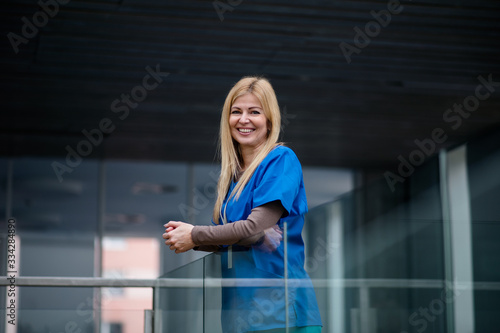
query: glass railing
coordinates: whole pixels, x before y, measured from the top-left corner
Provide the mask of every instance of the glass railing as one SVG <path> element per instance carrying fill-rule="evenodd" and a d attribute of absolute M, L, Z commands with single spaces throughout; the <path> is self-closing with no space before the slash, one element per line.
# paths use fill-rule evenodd
<path fill-rule="evenodd" d="M 472 332 L 495 333 L 500 325 L 500 263 L 499 259 L 500 213 L 498 202 L 500 191 L 500 153 L 497 136 L 442 152 L 414 170 L 411 176 L 391 188 L 384 179 L 368 184 L 331 202 L 309 210 L 302 236 L 305 244 L 305 267 L 315 292 L 323 325 L 322 333 L 467 333 Z M 231 306 L 238 307 L 237 292 L 234 300 L 226 297 L 235 288 L 254 290 L 261 288 L 289 291 L 296 287 L 294 279 L 286 275 L 272 279 L 252 279 L 253 275 L 227 277 L 227 254 L 210 254 L 171 273 L 164 277 L 185 279 L 184 288 L 162 285 L 156 305 L 161 313 L 161 332 L 197 332 L 216 333 L 223 332 L 224 320 Z M 254 324 L 280 314 L 279 298 L 261 298 L 257 309 L 241 317 L 235 332 L 243 331 Z M 232 261 L 245 260 L 245 252 L 233 252 Z M 293 326 L 294 314 L 287 309 L 287 322 Z M 233 318 L 238 315 L 245 312 L 235 312 Z"/>
<path fill-rule="evenodd" d="M 14 285 L 0 287 L 1 292 L 8 295 L 7 301 L 8 305 L 0 311 L 0 332 L 11 333 L 43 333 L 50 332 L 59 333 L 76 332 L 125 333 L 140 332 L 151 333 L 153 326 L 153 293 L 159 280 L 119 280 L 96 278 L 63 278 L 41 277 L 23 277 L 17 279 Z"/>
<path fill-rule="evenodd" d="M 416 190 L 408 197 L 401 196 L 405 191 L 390 191 L 386 184 L 374 183 L 360 190 L 353 191 L 330 203 L 311 209 L 307 215 L 303 235 L 305 246 L 305 269 L 311 279 L 295 278 L 291 273 L 263 278 L 250 272 L 244 274 L 229 271 L 227 261 L 246 261 L 246 251 L 208 255 L 168 274 L 162 278 L 185 279 L 185 286 L 160 288 L 157 313 L 161 311 L 161 332 L 202 332 L 209 333 L 259 331 L 259 325 L 274 321 L 291 327 L 296 326 L 297 310 L 293 302 L 294 295 L 312 286 L 319 307 L 324 333 L 427 332 L 448 332 L 449 321 L 453 314 L 453 300 L 458 286 L 447 283 L 445 268 L 444 230 L 437 157 L 407 180 Z M 257 305 L 246 311 L 240 308 L 240 299 L 249 295 L 262 294 Z M 233 326 L 224 328 L 229 317 Z M 315 311 L 302 306 L 301 311 Z M 288 240 L 284 237 L 284 249 Z M 292 260 L 285 255 L 284 260 Z"/>
<path fill-rule="evenodd" d="M 87 310 L 81 315 L 73 309 L 47 309 L 43 310 L 35 309 L 22 309 L 17 311 L 15 320 L 11 319 L 4 310 L 0 311 L 2 318 L 7 318 L 7 324 L 0 329 L 1 332 L 10 333 L 42 333 L 51 332 L 55 333 L 80 332 L 98 332 L 102 333 L 127 332 L 152 332 L 145 330 L 145 311 L 142 309 L 112 309 L 100 311 L 94 310 Z"/>
<path fill-rule="evenodd" d="M 154 332 L 204 332 L 204 271 L 205 259 L 201 258 L 168 273 L 159 279 L 162 280 L 174 279 L 179 282 L 174 286 L 161 287 L 156 291 L 155 298 L 155 327 Z"/>
<path fill-rule="evenodd" d="M 347 231 L 339 210 L 352 198 L 346 197 L 332 203 L 316 208 L 309 213 L 307 222 L 308 226 L 303 235 L 306 242 L 306 256 L 305 267 L 310 277 L 318 303 L 323 325 L 323 333 L 415 332 L 421 331 L 432 332 L 446 332 L 447 319 L 446 304 L 441 295 L 448 292 L 443 275 L 438 251 L 432 254 L 432 247 L 440 247 L 439 243 L 440 229 L 435 227 L 440 221 L 404 220 L 389 219 L 377 222 L 377 235 L 369 229 Z M 303 281 L 282 278 L 268 279 L 236 278 L 222 278 L 226 255 L 210 254 L 205 257 L 180 268 L 162 277 L 184 280 L 182 285 L 160 288 L 157 314 L 162 316 L 158 328 L 160 332 L 197 332 L 216 333 L 223 332 L 224 313 L 228 308 L 221 300 L 232 301 L 232 306 L 237 306 L 238 299 L 226 299 L 236 287 L 253 291 L 268 288 L 274 290 L 274 295 L 281 295 L 280 291 L 294 288 Z M 235 312 L 237 326 L 235 332 L 244 332 L 278 313 L 282 300 L 270 296 L 252 310 Z M 234 252 L 231 260 L 244 260 L 240 253 Z M 410 265 L 404 262 L 410 255 L 413 259 Z M 403 230 L 398 230 L 397 225 L 403 225 Z M 293 313 L 287 321 L 293 322 Z M 344 230 L 337 225 L 343 223 Z M 422 235 L 430 235 L 428 240 Z"/>

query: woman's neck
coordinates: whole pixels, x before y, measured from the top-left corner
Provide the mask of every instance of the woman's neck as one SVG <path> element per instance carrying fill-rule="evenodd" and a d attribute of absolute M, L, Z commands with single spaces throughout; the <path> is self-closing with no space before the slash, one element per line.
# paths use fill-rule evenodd
<path fill-rule="evenodd" d="M 253 161 L 255 157 L 258 153 L 260 148 L 260 146 L 256 147 L 240 147 L 240 149 L 242 160 L 241 171 L 244 172 Z"/>

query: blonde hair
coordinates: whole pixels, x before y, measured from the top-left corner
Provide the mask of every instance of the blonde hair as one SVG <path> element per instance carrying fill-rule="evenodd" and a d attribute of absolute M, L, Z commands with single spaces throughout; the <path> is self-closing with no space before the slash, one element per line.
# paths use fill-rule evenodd
<path fill-rule="evenodd" d="M 235 84 L 227 95 L 222 111 L 220 124 L 219 147 L 218 147 L 221 160 L 221 171 L 218 182 L 217 191 L 217 199 L 214 207 L 213 216 L 213 221 L 218 224 L 221 217 L 224 224 L 226 223 L 225 213 L 221 212 L 224 199 L 228 193 L 231 182 L 237 175 L 241 167 L 242 158 L 238 143 L 232 137 L 229 123 L 230 111 L 233 104 L 237 98 L 246 94 L 252 94 L 257 97 L 262 106 L 264 114 L 268 121 L 268 133 L 266 141 L 259 150 L 252 162 L 245 169 L 238 182 L 229 196 L 228 201 L 234 196 L 237 200 L 258 166 L 271 150 L 282 143 L 278 143 L 281 126 L 281 118 L 280 111 L 274 90 L 268 80 L 262 77 L 256 76 L 252 76 L 243 78 Z"/>

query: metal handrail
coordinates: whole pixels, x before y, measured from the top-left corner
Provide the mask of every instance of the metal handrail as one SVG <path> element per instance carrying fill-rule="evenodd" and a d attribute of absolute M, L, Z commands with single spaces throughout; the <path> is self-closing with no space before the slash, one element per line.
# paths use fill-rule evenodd
<path fill-rule="evenodd" d="M 211 278 L 168 278 L 146 279 L 125 279 L 90 277 L 15 277 L 15 286 L 58 287 L 103 287 L 126 288 L 136 287 L 151 288 L 174 288 L 178 287 L 189 288 L 213 287 L 252 286 L 283 286 L 283 279 L 233 279 Z M 326 287 L 383 288 L 443 288 L 447 285 L 444 280 L 432 279 L 311 279 L 313 286 L 322 288 Z M 472 288 L 476 290 L 500 290 L 500 282 L 461 282 L 455 284 L 456 287 L 464 289 Z M 9 286 L 11 283 L 8 276 L 0 276 L 0 286 Z M 304 280 L 296 279 L 288 279 L 289 285 L 300 285 Z"/>

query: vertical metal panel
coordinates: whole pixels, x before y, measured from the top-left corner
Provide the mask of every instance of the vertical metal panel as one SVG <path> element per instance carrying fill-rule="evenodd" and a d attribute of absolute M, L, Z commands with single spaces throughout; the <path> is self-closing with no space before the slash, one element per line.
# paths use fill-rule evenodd
<path fill-rule="evenodd" d="M 328 289 L 330 304 L 328 308 L 329 312 L 328 317 L 332 319 L 328 321 L 329 327 L 326 328 L 328 332 L 337 333 L 341 333 L 346 332 L 345 327 L 345 303 L 343 279 L 344 279 L 344 264 L 343 241 L 344 237 L 343 228 L 342 201 L 336 201 L 331 205 L 329 214 L 330 220 L 327 224 L 327 239 L 328 249 L 327 276 L 330 282 L 336 281 L 340 281 L 340 285 L 333 285 L 333 282 Z"/>
<path fill-rule="evenodd" d="M 473 293 L 472 248 L 470 202 L 467 172 L 467 146 L 463 145 L 447 153 L 441 159 L 444 164 L 442 178 L 444 191 L 443 196 L 445 205 L 443 205 L 445 233 L 445 243 L 448 247 L 446 259 L 449 263 L 449 270 L 447 280 L 452 283 L 445 298 L 448 306 L 452 305 L 453 311 L 449 320 L 449 332 L 460 333 L 469 333 L 474 331 L 474 297 Z"/>

